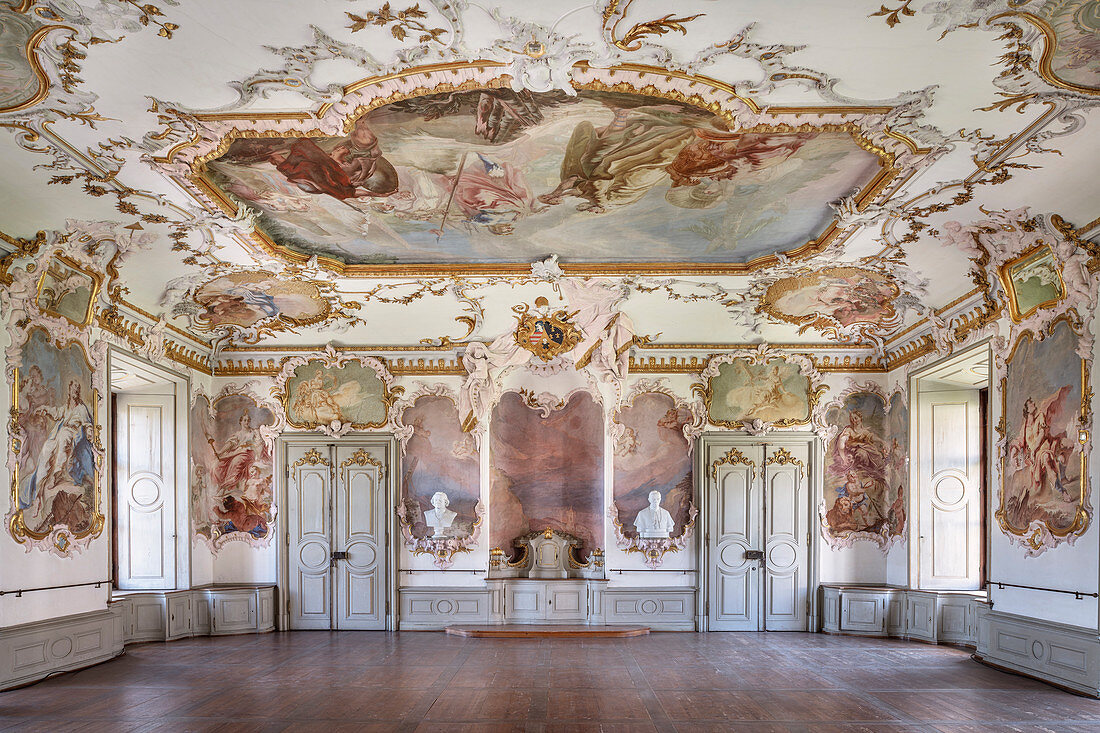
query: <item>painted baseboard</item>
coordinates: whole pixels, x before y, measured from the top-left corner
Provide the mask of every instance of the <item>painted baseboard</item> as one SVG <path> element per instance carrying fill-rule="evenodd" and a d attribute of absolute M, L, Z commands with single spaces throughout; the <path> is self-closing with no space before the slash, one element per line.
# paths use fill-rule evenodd
<path fill-rule="evenodd" d="M 1095 630 L 991 611 L 982 618 L 980 638 L 975 657 L 993 666 L 1008 669 L 1094 697 L 1100 697 L 1100 637 Z"/>
<path fill-rule="evenodd" d="M 124 650 L 123 621 L 121 609 L 111 608 L 0 629 L 0 690 L 16 687 L 40 680 L 54 673 L 75 670 L 94 665 L 122 654 Z"/>

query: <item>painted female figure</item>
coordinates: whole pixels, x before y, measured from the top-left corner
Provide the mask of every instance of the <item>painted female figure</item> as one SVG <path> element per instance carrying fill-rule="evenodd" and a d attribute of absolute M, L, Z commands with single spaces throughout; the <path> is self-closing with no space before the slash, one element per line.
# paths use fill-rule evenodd
<path fill-rule="evenodd" d="M 24 523 L 32 531 L 41 531 L 55 524 L 67 524 L 71 530 L 79 531 L 88 519 L 90 507 L 85 506 L 80 500 L 92 486 L 95 472 L 95 450 L 93 444 L 93 418 L 89 406 L 82 398 L 80 383 L 73 379 L 68 386 L 66 404 L 61 410 L 44 405 L 35 409 L 36 414 L 54 421 L 54 425 L 42 445 L 34 470 L 23 482 L 19 494 L 19 507 L 25 511 Z M 61 494 L 70 494 L 69 500 L 59 503 L 67 508 L 63 516 L 56 516 L 57 500 Z"/>
<path fill-rule="evenodd" d="M 1017 469 L 1026 472 L 1030 485 L 1040 493 L 1053 497 L 1057 495 L 1067 501 L 1074 501 L 1066 485 L 1065 466 L 1073 453 L 1073 447 L 1065 432 L 1054 432 L 1050 425 L 1070 390 L 1070 386 L 1064 386 L 1038 408 L 1033 399 L 1028 398 L 1023 405 L 1023 421 L 1017 439 L 1010 444 L 1009 449 Z"/>
<path fill-rule="evenodd" d="M 240 418 L 237 431 L 228 438 L 219 449 L 212 437 L 207 439 L 217 459 L 217 463 L 211 475 L 220 493 L 224 495 L 231 494 L 242 496 L 246 493 L 257 462 L 264 457 L 265 448 L 258 431 L 252 426 L 249 413 L 245 412 Z"/>

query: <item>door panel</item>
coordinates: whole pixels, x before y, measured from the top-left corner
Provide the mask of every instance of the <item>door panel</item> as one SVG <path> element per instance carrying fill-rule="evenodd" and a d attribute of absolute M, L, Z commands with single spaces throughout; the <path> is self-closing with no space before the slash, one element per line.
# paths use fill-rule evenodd
<path fill-rule="evenodd" d="M 713 590 L 709 612 L 709 629 L 714 630 L 760 630 L 759 561 L 745 559 L 746 551 L 759 549 L 761 537 L 760 514 L 760 481 L 758 469 L 762 464 L 763 450 L 760 446 L 741 446 L 728 452 L 715 449 L 710 457 L 708 505 L 711 509 L 711 521 L 707 523 L 710 542 L 710 586 Z"/>
<path fill-rule="evenodd" d="M 287 443 L 286 453 L 288 464 L 288 553 L 291 628 L 310 629 L 378 630 L 386 629 L 386 472 L 388 446 L 352 442 L 329 445 Z"/>
<path fill-rule="evenodd" d="M 703 466 L 707 476 L 707 542 L 709 561 L 708 629 L 718 631 L 806 630 L 808 619 L 807 607 L 809 574 L 808 550 L 809 530 L 809 441 L 772 444 L 761 440 L 716 441 L 707 446 L 707 465 Z M 760 559 L 746 557 L 746 553 L 762 552 Z"/>
<path fill-rule="evenodd" d="M 118 566 L 117 587 L 124 589 L 171 589 L 175 587 L 175 526 L 174 395 L 148 395 L 120 393 L 116 399 L 115 445 L 118 494 L 117 516 Z"/>
<path fill-rule="evenodd" d="M 981 480 L 979 394 L 978 390 L 922 391 L 918 396 L 919 567 L 918 584 L 920 588 L 965 590 L 978 588 L 980 584 L 980 486 Z"/>
<path fill-rule="evenodd" d="M 286 453 L 289 466 L 288 491 L 288 548 L 290 619 L 290 629 L 330 629 L 332 624 L 332 594 L 330 564 L 331 548 L 331 483 L 332 469 L 327 447 L 288 445 Z"/>
<path fill-rule="evenodd" d="M 347 552 L 347 559 L 335 561 L 337 609 L 333 627 L 341 629 L 385 630 L 384 594 L 385 550 L 385 528 L 381 508 L 384 504 L 384 451 L 360 446 L 339 445 L 335 448 L 338 465 L 335 512 L 336 539 L 334 550 Z"/>
<path fill-rule="evenodd" d="M 807 548 L 809 536 L 808 519 L 808 483 L 806 470 L 809 460 L 809 444 L 804 443 L 784 446 L 766 445 L 768 456 L 765 467 L 765 512 L 767 531 L 765 538 L 765 629 L 775 631 L 804 631 L 807 627 Z"/>

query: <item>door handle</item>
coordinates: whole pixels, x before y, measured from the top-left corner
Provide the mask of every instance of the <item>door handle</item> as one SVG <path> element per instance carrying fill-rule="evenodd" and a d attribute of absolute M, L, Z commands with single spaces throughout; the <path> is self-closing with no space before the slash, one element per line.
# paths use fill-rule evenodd
<path fill-rule="evenodd" d="M 749 560 L 760 560 L 764 558 L 764 554 L 762 550 L 745 550 L 744 555 L 744 559 Z"/>
<path fill-rule="evenodd" d="M 331 565 L 335 567 L 337 560 L 343 560 L 345 561 L 349 559 L 348 552 L 344 551 L 331 551 Z"/>

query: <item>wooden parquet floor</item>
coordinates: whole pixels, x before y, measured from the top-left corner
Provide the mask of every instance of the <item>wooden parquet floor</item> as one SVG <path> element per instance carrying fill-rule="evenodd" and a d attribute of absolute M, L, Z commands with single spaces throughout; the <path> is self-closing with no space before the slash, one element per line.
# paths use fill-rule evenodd
<path fill-rule="evenodd" d="M 298 632 L 224 638 L 207 638 L 130 646 L 123 657 L 79 672 L 60 675 L 27 688 L 0 693 L 0 731 L 66 731 L 316 731 L 320 733 L 363 731 L 439 731 L 454 732 L 553 731 L 730 731 L 820 733 L 876 733 L 1004 731 L 1100 731 L 1100 703 L 974 663 L 965 650 L 888 640 L 801 634 L 666 633 L 626 639 L 467 639 L 436 633 Z"/>

